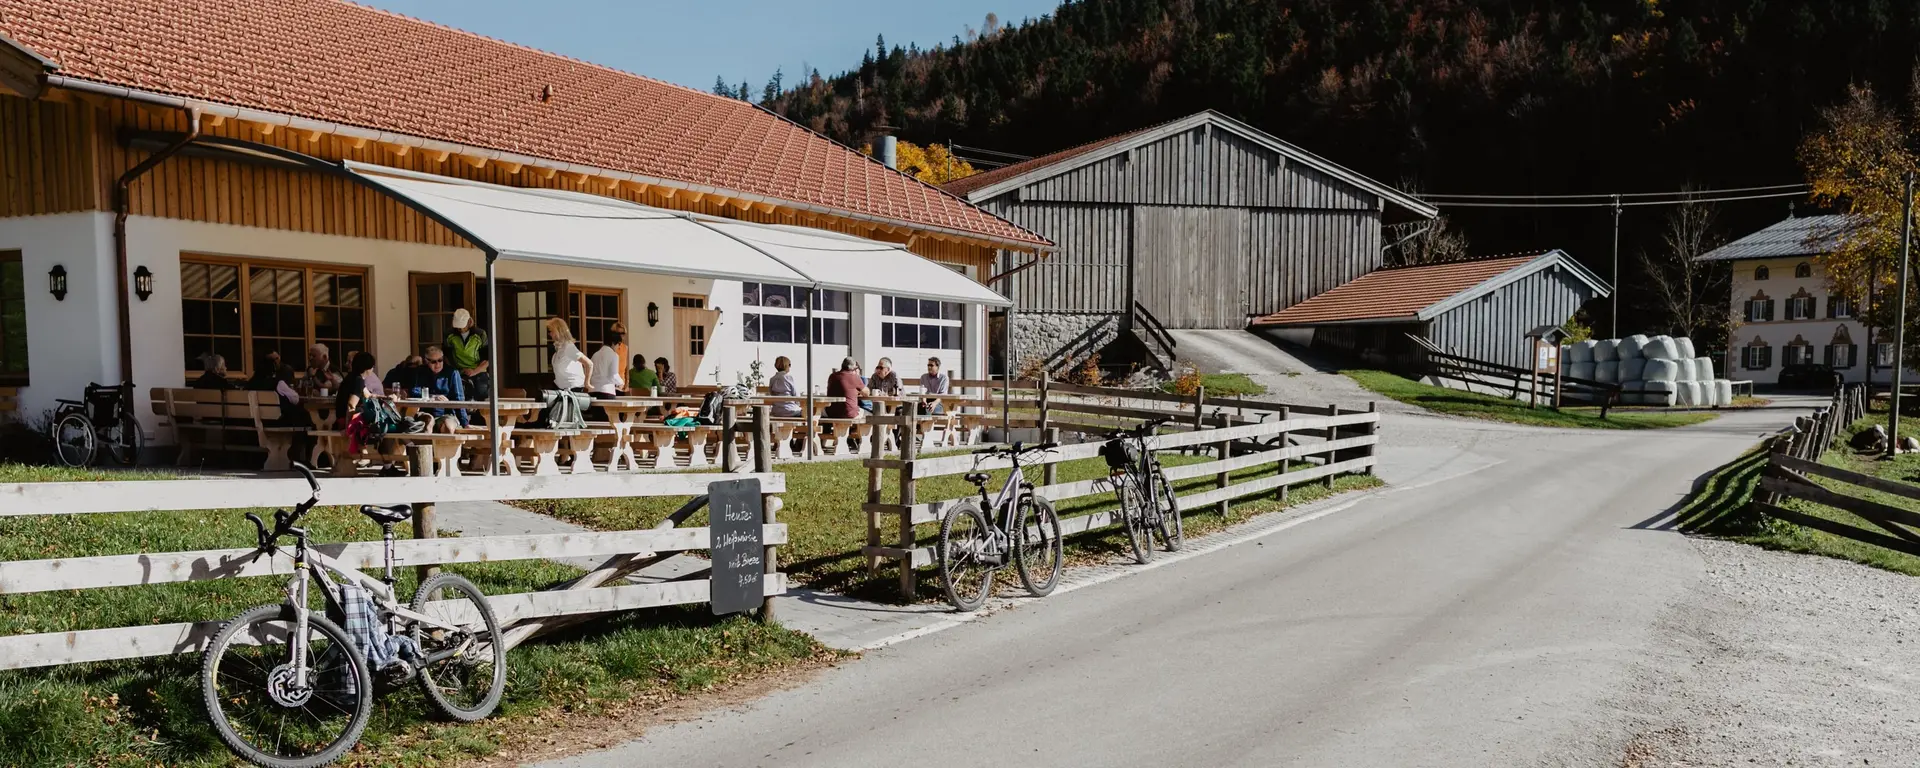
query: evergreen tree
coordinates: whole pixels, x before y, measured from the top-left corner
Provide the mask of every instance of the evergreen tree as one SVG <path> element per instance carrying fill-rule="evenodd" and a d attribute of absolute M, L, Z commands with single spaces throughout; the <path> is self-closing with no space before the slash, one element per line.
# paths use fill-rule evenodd
<path fill-rule="evenodd" d="M 717 75 L 715 84 L 711 90 L 714 94 L 731 98 L 734 94 L 732 88 L 726 81 L 724 76 Z"/>

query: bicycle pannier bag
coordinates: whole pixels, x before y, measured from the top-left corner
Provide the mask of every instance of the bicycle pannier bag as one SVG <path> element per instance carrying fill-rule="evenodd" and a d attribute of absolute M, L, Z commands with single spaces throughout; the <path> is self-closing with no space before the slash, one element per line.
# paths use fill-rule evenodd
<path fill-rule="evenodd" d="M 1109 469 L 1120 470 L 1130 470 L 1136 465 L 1138 460 L 1137 449 L 1131 440 L 1116 439 L 1108 441 L 1101 446 L 1100 454 L 1105 460 Z"/>

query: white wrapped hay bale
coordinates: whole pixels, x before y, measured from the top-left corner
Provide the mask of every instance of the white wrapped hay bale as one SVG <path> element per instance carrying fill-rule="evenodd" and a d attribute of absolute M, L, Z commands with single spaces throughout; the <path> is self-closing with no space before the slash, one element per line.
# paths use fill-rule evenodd
<path fill-rule="evenodd" d="M 1597 342 L 1593 340 L 1585 340 L 1569 345 L 1565 357 L 1574 363 L 1586 363 L 1595 362 L 1595 349 Z"/>
<path fill-rule="evenodd" d="M 1678 361 L 1667 359 L 1652 359 L 1646 361 L 1643 372 L 1643 378 L 1649 382 L 1658 382 L 1671 383 L 1675 381 L 1679 372 L 1679 366 Z"/>
<path fill-rule="evenodd" d="M 1616 339 L 1595 340 L 1592 351 L 1594 362 L 1606 362 L 1620 359 L 1619 345 L 1620 341 Z"/>
<path fill-rule="evenodd" d="M 1595 379 L 1597 363 L 1590 362 L 1576 362 L 1568 365 L 1565 375 L 1573 378 L 1591 380 Z"/>
<path fill-rule="evenodd" d="M 1639 380 L 1645 378 L 1643 372 L 1648 361 L 1643 358 L 1628 358 L 1620 361 L 1620 378 L 1625 381 Z"/>
<path fill-rule="evenodd" d="M 1678 357 L 1687 358 L 1698 357 L 1693 343 L 1689 337 L 1676 337 L 1673 341 L 1678 351 Z"/>
<path fill-rule="evenodd" d="M 1687 359 L 1678 359 L 1673 361 L 1677 364 L 1677 372 L 1674 380 L 1678 382 L 1685 382 L 1695 380 L 1692 361 Z"/>
<path fill-rule="evenodd" d="M 1675 382 L 1676 386 L 1675 395 L 1675 405 L 1680 406 L 1692 406 L 1696 404 L 1696 398 L 1698 391 L 1697 383 L 1686 381 Z"/>
<path fill-rule="evenodd" d="M 1680 358 L 1679 350 L 1672 337 L 1661 335 L 1648 340 L 1643 349 L 1643 357 L 1650 359 L 1665 359 L 1670 360 Z"/>
<path fill-rule="evenodd" d="M 1593 377 L 1595 381 L 1612 384 L 1620 382 L 1620 362 L 1615 359 L 1596 363 Z"/>
<path fill-rule="evenodd" d="M 1647 405 L 1670 406 L 1674 404 L 1675 393 L 1679 385 L 1675 382 L 1668 380 L 1649 380 L 1643 383 L 1641 394 L 1641 403 Z"/>
<path fill-rule="evenodd" d="M 1722 406 L 1731 405 L 1734 399 L 1731 380 L 1723 379 L 1719 379 L 1712 381 L 1715 388 L 1715 403 Z"/>
<path fill-rule="evenodd" d="M 1621 359 L 1627 359 L 1645 356 L 1645 348 L 1649 341 L 1645 335 L 1636 334 L 1619 340 L 1619 355 Z"/>
<path fill-rule="evenodd" d="M 1694 357 L 1694 362 L 1695 380 L 1706 382 L 1711 381 L 1715 379 L 1715 374 L 1712 357 Z"/>

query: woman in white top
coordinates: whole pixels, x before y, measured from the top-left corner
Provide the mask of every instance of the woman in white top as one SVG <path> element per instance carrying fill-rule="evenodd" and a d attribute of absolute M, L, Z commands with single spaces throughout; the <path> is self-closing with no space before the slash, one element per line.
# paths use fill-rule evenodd
<path fill-rule="evenodd" d="M 798 396 L 796 381 L 790 371 L 791 362 L 787 356 L 778 356 L 774 363 L 776 371 L 768 382 L 768 394 L 775 396 Z M 788 400 L 776 402 L 773 406 L 773 415 L 781 417 L 798 417 L 802 414 L 801 404 Z"/>
<path fill-rule="evenodd" d="M 551 317 L 546 323 L 547 333 L 555 348 L 551 361 L 556 389 L 567 391 L 580 391 L 584 392 L 594 367 L 593 361 L 581 352 L 565 320 L 558 317 Z"/>
<path fill-rule="evenodd" d="M 616 397 L 626 386 L 619 347 L 624 341 L 623 332 L 616 328 L 609 331 L 606 341 L 594 354 L 591 359 L 592 374 L 588 389 L 591 396 L 597 399 L 611 399 Z"/>

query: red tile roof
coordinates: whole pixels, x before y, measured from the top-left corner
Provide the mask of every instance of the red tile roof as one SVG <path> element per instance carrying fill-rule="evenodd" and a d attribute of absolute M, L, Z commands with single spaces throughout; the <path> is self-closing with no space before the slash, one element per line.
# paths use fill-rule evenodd
<path fill-rule="evenodd" d="M 1377 270 L 1277 313 L 1254 319 L 1250 325 L 1311 325 L 1368 320 L 1411 318 L 1419 312 L 1507 272 L 1541 258 L 1539 253 L 1471 261 Z"/>
<path fill-rule="evenodd" d="M 56 63 L 65 77 L 632 173 L 1018 243 L 1047 246 L 1047 240 L 748 103 L 337 0 L 0 0 L 0 32 Z"/>
<path fill-rule="evenodd" d="M 1043 168 L 1066 161 L 1083 154 L 1109 146 L 1141 133 L 1159 127 L 1154 125 L 1101 139 L 952 181 L 942 185 L 942 189 L 957 196 L 964 197 L 976 190 Z"/>

